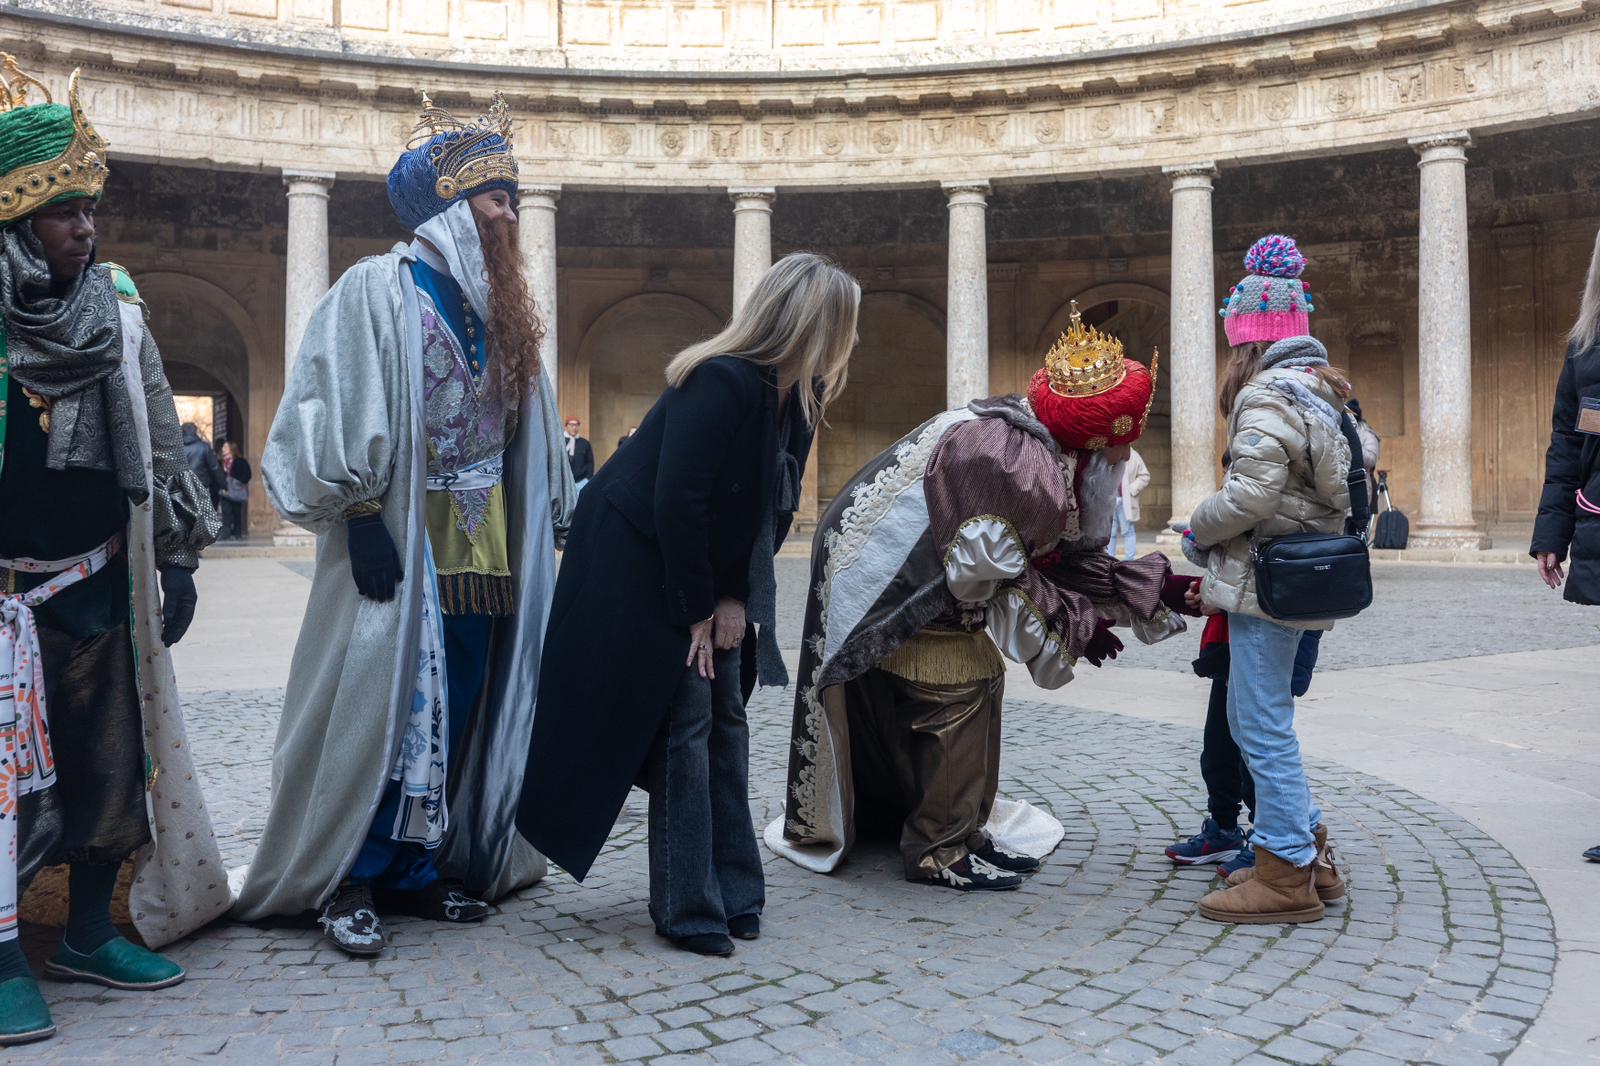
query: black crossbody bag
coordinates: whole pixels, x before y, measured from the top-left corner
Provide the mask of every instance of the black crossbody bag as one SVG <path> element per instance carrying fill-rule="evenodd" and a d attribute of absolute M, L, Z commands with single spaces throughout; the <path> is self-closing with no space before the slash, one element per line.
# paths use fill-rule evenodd
<path fill-rule="evenodd" d="M 1271 618 L 1292 623 L 1351 618 L 1372 604 L 1373 594 L 1369 552 L 1362 534 L 1370 519 L 1370 502 L 1358 433 L 1349 415 L 1341 412 L 1341 429 L 1351 446 L 1352 460 L 1347 480 L 1353 510 L 1343 533 L 1306 533 L 1287 535 L 1251 545 L 1257 599 L 1262 611 Z"/>

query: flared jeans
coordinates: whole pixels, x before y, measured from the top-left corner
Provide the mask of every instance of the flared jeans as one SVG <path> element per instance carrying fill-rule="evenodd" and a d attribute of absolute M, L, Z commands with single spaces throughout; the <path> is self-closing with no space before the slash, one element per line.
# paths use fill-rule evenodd
<path fill-rule="evenodd" d="M 748 798 L 749 732 L 740 681 L 741 649 L 714 653 L 714 679 L 702 678 L 693 666 L 684 669 L 646 769 L 650 795 L 648 822 L 650 914 L 658 932 L 670 938 L 728 932 L 728 919 L 761 913 L 765 900 L 764 875 Z"/>

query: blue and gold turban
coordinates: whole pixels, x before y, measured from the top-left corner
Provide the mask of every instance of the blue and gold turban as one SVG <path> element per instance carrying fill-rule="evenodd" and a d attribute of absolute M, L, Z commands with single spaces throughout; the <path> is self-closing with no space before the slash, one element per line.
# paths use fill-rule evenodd
<path fill-rule="evenodd" d="M 513 147 L 509 107 L 499 92 L 493 97 L 488 112 L 471 122 L 463 122 L 438 106 L 424 93 L 422 99 L 423 108 L 409 148 L 397 161 L 387 178 L 388 197 L 399 220 L 412 231 L 456 202 L 495 189 L 503 189 L 515 200 L 519 173 Z"/>

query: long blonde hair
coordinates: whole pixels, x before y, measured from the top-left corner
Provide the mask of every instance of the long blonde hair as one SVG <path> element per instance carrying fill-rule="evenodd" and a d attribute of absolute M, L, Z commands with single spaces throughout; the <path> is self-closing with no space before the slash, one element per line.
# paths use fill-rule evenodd
<path fill-rule="evenodd" d="M 727 325 L 719 334 L 682 350 L 667 364 L 666 375 L 669 386 L 681 386 L 698 366 L 710 359 L 727 355 L 745 359 L 759 365 L 793 373 L 799 386 L 796 391 L 809 426 L 817 426 L 827 406 L 845 387 L 848 360 L 854 346 L 861 291 L 855 280 L 829 259 L 812 253 L 796 252 L 782 258 L 767 270 Z M 809 385 L 814 380 L 822 382 L 820 398 Z"/>
<path fill-rule="evenodd" d="M 1600 337 L 1600 231 L 1597 231 L 1595 246 L 1589 264 L 1578 316 L 1567 335 L 1567 339 L 1580 352 L 1588 350 Z"/>
<path fill-rule="evenodd" d="M 1219 396 L 1219 407 L 1224 418 L 1230 418 L 1239 393 L 1250 380 L 1262 371 L 1266 352 L 1270 345 L 1264 342 L 1250 342 L 1232 347 L 1230 358 L 1224 370 L 1223 384 Z M 1349 395 L 1351 387 L 1346 375 L 1336 368 L 1323 366 L 1307 368 L 1329 385 L 1343 399 Z"/>

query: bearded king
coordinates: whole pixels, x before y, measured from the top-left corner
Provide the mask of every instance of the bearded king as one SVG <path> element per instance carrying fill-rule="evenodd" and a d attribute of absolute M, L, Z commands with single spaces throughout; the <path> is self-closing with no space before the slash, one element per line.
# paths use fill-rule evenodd
<path fill-rule="evenodd" d="M 237 908 L 244 919 L 314 912 L 327 938 L 352 956 L 378 955 L 386 943 L 382 914 L 402 914 L 448 923 L 481 922 L 493 900 L 542 878 L 546 865 L 514 826 L 539 681 L 540 649 L 554 585 L 555 550 L 569 523 L 575 495 L 550 384 L 538 360 L 542 327 L 522 274 L 515 201 L 518 174 L 508 109 L 498 94 L 484 116 L 462 122 L 425 97 L 413 141 L 388 175 L 389 202 L 414 239 L 346 271 L 311 315 L 261 464 L 269 495 L 281 516 L 318 534 L 317 569 L 287 688 L 274 757 L 272 807 Z"/>
<path fill-rule="evenodd" d="M 1036 684 L 1053 689 L 1067 684 L 1082 660 L 1098 666 L 1123 648 L 1112 627 L 1123 626 L 1149 644 L 1183 631 L 1187 579 L 1175 578 L 1162 554 L 1122 563 L 1105 553 L 1124 460 L 1147 423 L 1155 385 L 1154 370 L 1124 357 L 1121 342 L 1084 323 L 1074 303 L 1069 328 L 1051 349 L 1026 394 L 981 400 L 936 416 L 867 464 L 840 492 L 818 526 L 792 726 L 785 814 L 765 830 L 770 849 L 818 873 L 835 870 L 860 833 L 879 828 L 898 842 L 907 879 L 964 891 L 1017 889 L 1064 835 L 1059 821 L 1028 804 L 998 799 L 1005 658 L 1025 664 Z"/>

